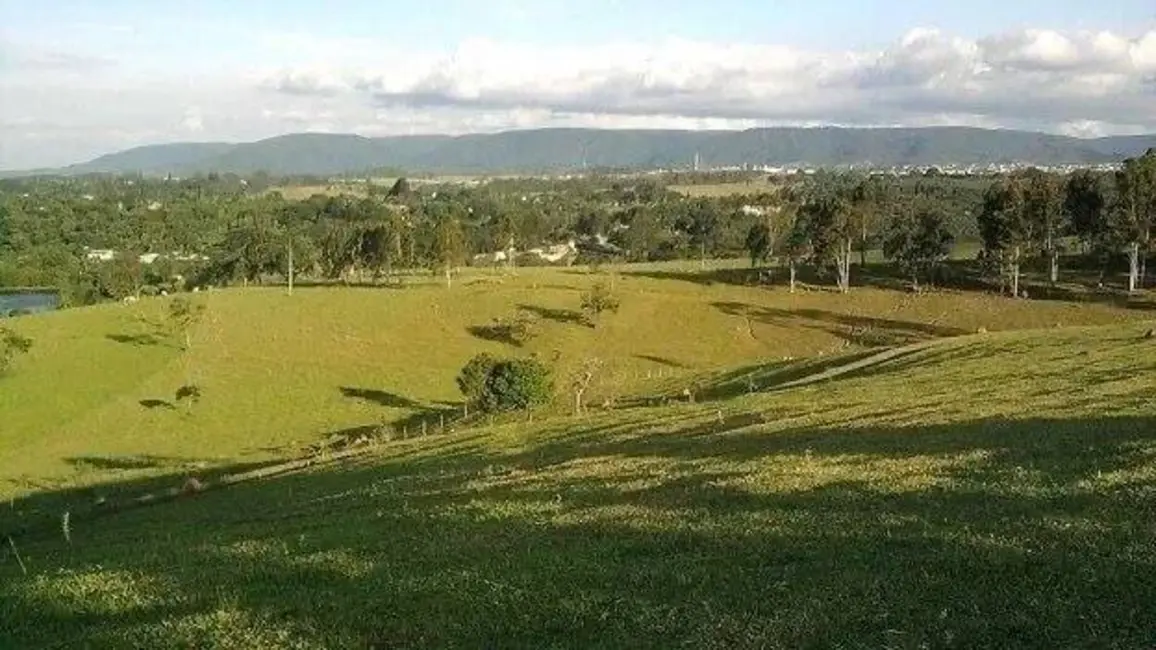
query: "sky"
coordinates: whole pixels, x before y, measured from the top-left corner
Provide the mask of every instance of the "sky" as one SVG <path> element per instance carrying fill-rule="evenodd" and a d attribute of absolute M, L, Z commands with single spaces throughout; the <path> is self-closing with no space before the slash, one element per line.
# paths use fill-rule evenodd
<path fill-rule="evenodd" d="M 181 141 L 248 141 L 294 132 L 356 133 L 369 136 L 426 133 L 455 134 L 546 127 L 738 129 L 777 125 L 904 126 L 957 125 L 1029 129 L 1084 137 L 1156 131 L 1156 3 L 1152 0 L 973 0 L 962 2 L 855 0 L 719 0 L 690 2 L 647 0 L 427 0 L 421 3 L 381 0 L 0 0 L 0 170 L 65 165 L 134 146 Z"/>

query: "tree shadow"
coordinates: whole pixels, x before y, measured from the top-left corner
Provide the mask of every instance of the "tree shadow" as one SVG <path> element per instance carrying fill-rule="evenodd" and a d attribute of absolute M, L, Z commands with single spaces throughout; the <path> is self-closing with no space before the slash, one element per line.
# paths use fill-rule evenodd
<path fill-rule="evenodd" d="M 100 470 L 110 470 L 114 471 L 180 467 L 198 465 L 202 462 L 186 458 L 145 455 L 115 456 L 104 456 L 88 455 L 83 456 L 65 458 L 64 461 L 69 464 L 78 467 Z"/>
<path fill-rule="evenodd" d="M 405 409 L 420 409 L 425 408 L 422 404 L 404 396 L 383 390 L 351 387 L 340 387 L 339 389 L 342 395 L 348 398 L 357 399 L 390 408 Z"/>
<path fill-rule="evenodd" d="M 105 336 L 106 339 L 119 343 L 142 347 L 149 346 L 160 346 L 173 347 L 171 343 L 162 335 L 151 333 L 128 334 L 120 333 L 112 333 Z"/>
<path fill-rule="evenodd" d="M 661 365 L 674 368 L 687 368 L 688 366 L 677 361 L 664 357 L 652 355 L 634 355 L 635 358 L 647 361 Z"/>
<path fill-rule="evenodd" d="M 522 343 L 515 339 L 510 326 L 502 323 L 494 323 L 489 325 L 475 325 L 466 327 L 467 332 L 476 338 L 483 340 L 509 345 L 513 347 L 522 347 Z"/>
<path fill-rule="evenodd" d="M 873 347 L 904 345 L 934 338 L 952 337 L 970 333 L 963 329 L 933 324 L 855 315 L 816 309 L 805 309 L 789 310 L 772 308 L 738 302 L 712 302 L 712 306 L 728 315 L 746 317 L 761 323 L 786 327 L 802 327 L 823 331 L 854 344 Z"/>
<path fill-rule="evenodd" d="M 165 503 L 126 516 L 75 520 L 71 545 L 59 533 L 63 499 L 44 512 L 44 534 L 14 536 L 31 574 L 25 577 L 12 559 L 0 558 L 0 646 L 32 647 L 81 638 L 100 646 L 139 647 L 175 629 L 190 646 L 225 646 L 238 639 L 269 647 L 288 637 L 304 645 L 354 647 L 957 647 L 1146 647 L 1156 626 L 1156 583 L 1149 579 L 1152 540 L 1148 526 L 1156 418 L 979 420 L 931 426 L 761 430 L 771 414 L 739 413 L 722 417 L 696 415 L 669 432 L 645 433 L 642 421 L 608 424 L 503 450 L 451 438 L 398 444 L 387 456 L 318 468 Z M 0 518 L 27 511 L 30 497 L 2 510 Z M 909 461 L 911 471 L 880 471 Z"/>
<path fill-rule="evenodd" d="M 151 410 L 160 408 L 168 410 L 175 410 L 175 405 L 168 401 L 160 399 L 155 399 L 151 398 L 149 399 L 143 399 L 138 402 L 139 405 L 147 409 Z"/>
<path fill-rule="evenodd" d="M 531 313 L 541 318 L 564 324 L 571 324 L 586 325 L 585 317 L 578 311 L 567 309 L 552 308 L 535 305 L 519 304 L 517 308 Z"/>

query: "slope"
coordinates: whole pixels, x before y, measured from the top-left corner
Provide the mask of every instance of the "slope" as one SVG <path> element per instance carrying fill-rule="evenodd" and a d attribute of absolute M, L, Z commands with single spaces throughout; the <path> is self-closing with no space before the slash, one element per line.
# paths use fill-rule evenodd
<path fill-rule="evenodd" d="M 1149 398 L 1156 386 L 1156 349 L 1136 325 L 963 335 L 829 382 L 702 403 L 618 410 L 584 419 L 561 418 L 388 443 L 363 460 L 222 490 L 71 526 L 67 543 L 59 528 L 17 539 L 24 572 L 11 555 L 0 563 L 0 646 L 333 648 L 374 647 L 955 647 L 1143 647 L 1156 623 L 1156 584 L 1149 580 L 1154 544 L 1148 507 L 1156 489 L 1156 413 Z M 12 504 L 16 513 L 36 505 L 35 497 Z"/>

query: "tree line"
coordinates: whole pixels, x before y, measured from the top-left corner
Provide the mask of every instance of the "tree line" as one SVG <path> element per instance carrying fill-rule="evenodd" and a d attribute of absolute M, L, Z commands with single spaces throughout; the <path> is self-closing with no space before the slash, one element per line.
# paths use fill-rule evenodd
<path fill-rule="evenodd" d="M 271 188 L 276 179 L 213 175 L 181 180 L 117 176 L 17 179 L 0 181 L 0 286 L 43 286 L 60 288 L 68 304 L 84 304 L 182 284 L 258 283 L 294 271 L 310 278 L 352 282 L 389 280 L 399 271 L 428 270 L 452 281 L 453 271 L 480 253 L 510 252 L 575 241 L 581 257 L 629 262 L 748 256 L 755 267 L 777 261 L 794 275 L 801 264 L 826 270 L 844 292 L 850 288 L 852 263 L 866 264 L 869 251 L 880 251 L 915 283 L 930 281 L 954 242 L 975 241 L 984 246 L 979 262 L 1017 294 L 1022 263 L 1046 259 L 1055 282 L 1063 255 L 1077 251 L 1096 257 L 1104 271 L 1127 257 L 1130 290 L 1144 286 L 1156 183 L 1156 152 L 1126 161 L 1118 173 L 1082 171 L 1067 176 L 1031 169 L 994 177 L 909 176 L 825 172 L 776 176 L 749 193 L 715 197 L 689 197 L 670 190 L 667 177 L 596 175 L 564 179 L 497 179 L 474 185 L 425 182 L 366 183 L 359 192 L 289 201 Z M 116 250 L 115 260 L 92 259 L 95 248 Z M 145 253 L 153 254 L 152 264 L 140 261 Z"/>

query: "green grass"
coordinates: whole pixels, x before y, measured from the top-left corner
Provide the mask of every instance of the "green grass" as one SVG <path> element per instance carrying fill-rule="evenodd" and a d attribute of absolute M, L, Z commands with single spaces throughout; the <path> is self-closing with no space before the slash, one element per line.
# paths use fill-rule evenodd
<path fill-rule="evenodd" d="M 1109 323 L 1138 318 L 1144 313 L 1100 305 L 1013 301 L 979 294 L 943 293 L 920 296 L 863 288 L 843 297 L 821 290 L 791 294 L 783 290 L 669 280 L 671 265 L 625 267 L 614 282 L 623 307 L 594 330 L 579 323 L 580 294 L 601 277 L 579 269 L 522 269 L 513 277 L 481 271 L 466 276 L 451 289 L 428 283 L 404 289 L 336 288 L 299 289 L 291 298 L 280 288 L 219 291 L 197 296 L 207 306 L 206 317 L 193 333 L 191 351 L 182 353 L 174 339 L 154 336 L 138 319 L 163 315 L 163 300 L 60 312 L 17 320 L 18 329 L 35 341 L 33 350 L 2 383 L 0 414 L 7 434 L 0 436 L 0 457 L 21 460 L 0 464 L 0 499 L 46 486 L 69 487 L 195 463 L 212 464 L 279 457 L 338 432 L 361 426 L 426 418 L 430 426 L 457 408 L 456 371 L 475 353 L 559 355 L 559 382 L 588 355 L 604 359 L 607 366 L 590 393 L 595 404 L 721 369 L 766 361 L 837 353 L 856 347 L 890 345 L 975 331 Z M 522 349 L 476 337 L 470 330 L 512 313 L 520 305 L 542 315 L 541 335 Z M 175 390 L 192 380 L 203 388 L 203 400 L 189 410 L 174 403 Z M 698 278 L 692 270 L 675 273 L 674 278 Z"/>
<path fill-rule="evenodd" d="M 0 549 L 0 647 L 392 648 L 397 647 L 1039 647 L 1149 647 L 1156 621 L 1151 504 L 1156 494 L 1156 343 L 1143 338 L 1145 312 L 1102 305 L 1004 299 L 965 292 L 913 295 L 878 290 L 787 292 L 655 276 L 672 269 L 648 268 L 618 276 L 624 308 L 597 331 L 568 321 L 591 277 L 581 272 L 523 269 L 515 279 L 402 289 L 236 290 L 203 295 L 210 316 L 195 332 L 192 351 L 113 341 L 106 334 L 136 334 L 129 307 L 119 305 L 19 319 L 15 324 L 38 345 L 2 383 L 0 454 L 10 502 L 0 507 L 0 536 L 12 530 L 26 575 L 8 548 Z M 618 395 L 622 406 L 575 418 L 559 411 L 536 419 L 381 443 L 365 456 L 106 516 L 88 516 L 96 494 L 112 500 L 268 462 L 333 430 L 431 412 L 455 400 L 452 375 L 470 354 L 483 349 L 511 353 L 562 351 L 562 365 L 594 352 L 611 362 L 596 396 Z M 478 339 L 465 330 L 524 303 L 555 312 L 526 351 Z M 141 398 L 165 399 L 191 373 L 205 385 L 205 399 L 190 411 L 140 407 Z M 696 403 L 672 402 L 687 385 L 696 389 Z M 60 517 L 74 512 L 66 542 Z M 56 405 L 45 388 L 73 397 Z"/>

